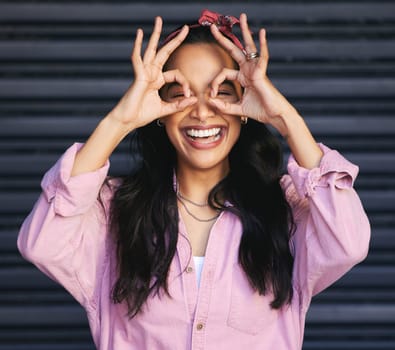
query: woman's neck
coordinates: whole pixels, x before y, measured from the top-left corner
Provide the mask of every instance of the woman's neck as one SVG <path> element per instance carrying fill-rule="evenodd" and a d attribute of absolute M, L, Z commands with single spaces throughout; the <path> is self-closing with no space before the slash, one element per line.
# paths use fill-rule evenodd
<path fill-rule="evenodd" d="M 181 168 L 177 168 L 177 184 L 179 193 L 183 196 L 194 202 L 199 203 L 206 203 L 208 199 L 208 196 L 213 187 L 219 183 L 226 175 L 226 174 L 222 169 L 218 170 L 200 170 L 198 171 L 189 169 Z"/>

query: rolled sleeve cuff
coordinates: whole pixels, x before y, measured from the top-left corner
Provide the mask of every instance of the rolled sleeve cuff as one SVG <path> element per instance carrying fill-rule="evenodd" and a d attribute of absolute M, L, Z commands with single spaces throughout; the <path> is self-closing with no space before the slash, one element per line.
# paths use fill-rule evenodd
<path fill-rule="evenodd" d="M 288 162 L 288 172 L 293 181 L 298 194 L 302 198 L 312 196 L 315 192 L 317 187 L 326 187 L 330 185 L 334 185 L 338 188 L 343 189 L 352 187 L 359 170 L 358 166 L 353 164 L 343 157 L 340 153 L 335 150 L 333 150 L 322 144 L 318 144 L 324 154 L 320 162 L 319 167 L 312 169 L 307 169 L 299 166 L 294 157 L 291 155 Z"/>
<path fill-rule="evenodd" d="M 109 161 L 101 168 L 93 172 L 86 173 L 71 177 L 71 173 L 77 152 L 82 148 L 83 144 L 79 143 L 75 143 L 70 147 L 49 171 L 45 174 L 41 184 L 44 194 L 48 202 L 53 202 L 56 214 L 63 216 L 70 216 L 82 214 L 89 210 L 95 202 L 108 173 L 109 165 Z"/>

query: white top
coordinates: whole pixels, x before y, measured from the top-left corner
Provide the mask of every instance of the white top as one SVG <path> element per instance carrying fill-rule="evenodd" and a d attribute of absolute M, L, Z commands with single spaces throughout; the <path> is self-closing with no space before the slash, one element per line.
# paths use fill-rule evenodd
<path fill-rule="evenodd" d="M 193 260 L 194 259 L 196 273 L 197 281 L 198 287 L 200 283 L 201 273 L 203 268 L 204 260 L 205 257 L 203 256 L 193 256 Z"/>

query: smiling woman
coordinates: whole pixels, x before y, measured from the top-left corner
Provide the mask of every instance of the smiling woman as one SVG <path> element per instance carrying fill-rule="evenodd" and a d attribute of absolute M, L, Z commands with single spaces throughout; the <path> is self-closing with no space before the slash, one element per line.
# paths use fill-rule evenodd
<path fill-rule="evenodd" d="M 178 173 L 185 173 L 181 168 L 188 167 L 198 170 L 211 168 L 213 172 L 217 167 L 216 178 L 212 178 L 213 183 L 204 189 L 199 189 L 207 199 L 208 191 L 229 172 L 228 155 L 239 137 L 241 121 L 239 116 L 226 114 L 215 108 L 211 102 L 212 82 L 224 68 L 232 69 L 235 63 L 221 46 L 207 43 L 184 44 L 175 51 L 166 64 L 166 71 L 177 70 L 187 82 L 189 87 L 189 95 L 195 98 L 196 102 L 191 106 L 182 111 L 163 118 L 167 134 L 172 144 L 176 150 L 177 156 Z M 225 83 L 220 84 L 217 98 L 228 103 L 236 103 L 241 98 L 241 88 L 239 83 Z M 172 102 L 183 97 L 182 86 L 173 84 L 169 89 L 164 88 L 163 97 L 166 101 Z M 203 29 L 191 29 L 192 33 Z M 209 33 L 208 27 L 202 28 Z"/>
<path fill-rule="evenodd" d="M 268 52 L 265 30 L 259 31 L 259 49 L 255 44 L 244 13 L 239 19 L 204 10 L 198 22 L 175 30 L 160 43 L 162 20 L 158 16 L 146 50 L 142 56 L 143 32 L 138 29 L 132 55 L 135 79 L 120 101 L 100 123 L 85 144 L 74 144 L 44 177 L 42 195 L 21 228 L 18 243 L 21 253 L 68 290 L 81 304 L 87 312 L 94 341 L 98 349 L 120 349 L 127 348 L 156 350 L 179 349 L 263 349 L 296 350 L 302 347 L 305 318 L 312 297 L 330 285 L 366 256 L 370 238 L 370 226 L 357 194 L 352 186 L 359 169 L 335 151 L 316 143 L 299 113 L 275 87 L 267 76 Z M 116 179 L 107 177 L 110 155 L 128 133 L 143 161 L 135 172 Z M 268 130 L 267 124 L 276 129 L 285 139 L 292 153 L 288 163 L 288 174 L 281 174 L 282 154 L 279 140 Z M 240 24 L 244 44 L 231 32 L 234 24 Z"/>

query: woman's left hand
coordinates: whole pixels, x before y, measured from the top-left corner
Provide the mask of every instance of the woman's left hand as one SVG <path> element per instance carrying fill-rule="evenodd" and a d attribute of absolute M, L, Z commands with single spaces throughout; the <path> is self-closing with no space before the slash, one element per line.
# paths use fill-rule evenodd
<path fill-rule="evenodd" d="M 267 68 L 269 56 L 265 30 L 261 29 L 259 33 L 260 51 L 260 55 L 257 49 L 247 23 L 247 16 L 241 13 L 240 20 L 240 25 L 245 45 L 245 53 L 221 33 L 215 25 L 210 26 L 212 33 L 217 40 L 230 54 L 239 66 L 239 70 L 223 69 L 212 83 L 211 103 L 222 112 L 227 114 L 243 116 L 247 116 L 260 122 L 269 124 L 276 128 L 284 137 L 287 133 L 285 124 L 283 120 L 286 115 L 297 113 L 295 109 L 271 82 L 267 75 Z M 216 98 L 218 87 L 226 80 L 238 81 L 244 90 L 241 100 L 236 103 L 232 103 Z M 248 60 L 248 54 L 257 52 L 259 56 Z"/>

